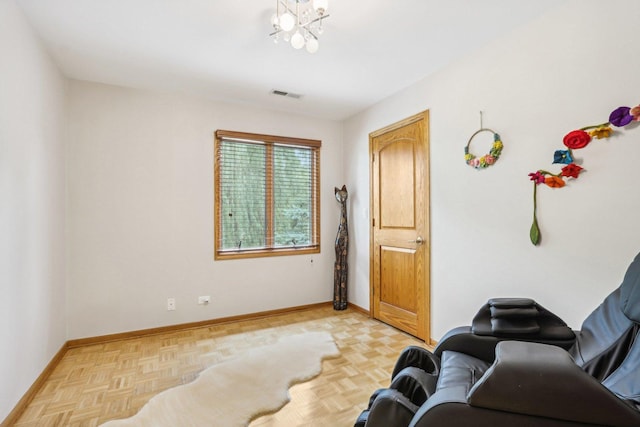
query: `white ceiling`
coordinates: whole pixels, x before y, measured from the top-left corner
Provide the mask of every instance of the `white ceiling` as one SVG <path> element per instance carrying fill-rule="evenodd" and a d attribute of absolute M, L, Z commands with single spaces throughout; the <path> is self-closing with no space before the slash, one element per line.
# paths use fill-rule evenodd
<path fill-rule="evenodd" d="M 309 54 L 304 49 L 297 51 L 283 43 L 275 44 L 268 35 L 271 31 L 270 19 L 275 9 L 275 0 L 16 0 L 65 75 L 71 78 L 139 88 L 190 93 L 212 99 L 236 102 L 334 120 L 344 119 L 425 77 L 465 54 L 531 20 L 560 3 L 556 0 L 329 0 L 329 14 L 317 53 Z M 273 89 L 302 94 L 302 99 L 277 97 L 269 93 Z"/>

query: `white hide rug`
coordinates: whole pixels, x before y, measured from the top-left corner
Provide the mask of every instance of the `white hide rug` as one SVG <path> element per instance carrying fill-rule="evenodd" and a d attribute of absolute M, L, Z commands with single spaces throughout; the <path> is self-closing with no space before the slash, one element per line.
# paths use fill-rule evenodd
<path fill-rule="evenodd" d="M 259 415 L 274 412 L 282 407 L 290 400 L 288 392 L 289 387 L 297 383 L 309 380 L 320 374 L 322 361 L 324 357 L 337 356 L 339 352 L 330 334 L 326 332 L 311 332 L 279 338 L 276 343 L 253 348 L 238 356 L 207 368 L 193 382 L 167 390 L 155 396 L 134 416 L 127 419 L 110 421 L 101 425 L 105 427 L 124 427 L 128 426 L 171 427 L 183 426 L 204 427 L 244 427 Z"/>

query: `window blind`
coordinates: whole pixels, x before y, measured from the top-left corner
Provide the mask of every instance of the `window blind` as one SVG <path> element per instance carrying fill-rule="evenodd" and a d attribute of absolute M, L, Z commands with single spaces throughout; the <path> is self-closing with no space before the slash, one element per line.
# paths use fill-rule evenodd
<path fill-rule="evenodd" d="M 215 154 L 216 184 L 216 255 L 265 252 L 292 251 L 319 248 L 319 157 L 320 141 L 222 131 L 217 131 Z"/>

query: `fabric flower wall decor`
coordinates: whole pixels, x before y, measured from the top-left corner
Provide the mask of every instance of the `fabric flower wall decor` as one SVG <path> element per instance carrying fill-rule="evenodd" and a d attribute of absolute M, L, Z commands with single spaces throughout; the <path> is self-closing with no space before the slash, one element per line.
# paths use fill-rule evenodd
<path fill-rule="evenodd" d="M 553 164 L 560 164 L 564 165 L 559 173 L 555 174 L 546 170 L 540 170 L 528 174 L 533 184 L 533 223 L 530 230 L 530 240 L 535 246 L 540 243 L 541 235 L 537 220 L 537 186 L 543 183 L 552 188 L 563 188 L 566 183 L 565 179 L 578 179 L 583 168 L 575 163 L 573 151 L 584 148 L 594 139 L 602 139 L 610 137 L 615 131 L 611 126 L 620 128 L 640 120 L 640 105 L 632 108 L 623 106 L 618 108 L 611 112 L 608 122 L 596 125 L 588 126 L 570 132 L 562 139 L 567 150 L 555 150 L 553 158 Z"/>

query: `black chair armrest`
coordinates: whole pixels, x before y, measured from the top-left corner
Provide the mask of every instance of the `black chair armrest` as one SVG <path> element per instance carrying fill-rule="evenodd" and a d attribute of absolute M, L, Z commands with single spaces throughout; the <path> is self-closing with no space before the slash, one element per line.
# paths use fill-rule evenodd
<path fill-rule="evenodd" d="M 471 406 L 588 424 L 594 424 L 621 427 L 631 427 L 640 425 L 640 414 L 631 405 L 620 399 L 594 378 L 578 367 L 567 352 L 559 347 L 536 343 L 516 341 L 504 341 L 497 344 L 495 361 L 480 380 L 469 391 L 468 402 Z"/>
<path fill-rule="evenodd" d="M 560 347 L 566 350 L 570 348 L 575 342 L 575 337 L 567 339 L 549 339 L 533 336 L 526 336 L 500 337 L 489 335 L 478 335 L 472 332 L 472 326 L 463 326 L 452 329 L 448 332 L 437 345 L 434 351 L 434 356 L 441 358 L 444 351 L 449 350 L 464 353 L 488 362 L 493 362 L 495 355 L 495 349 L 497 344 L 502 341 L 513 340 L 542 343 Z"/>
<path fill-rule="evenodd" d="M 385 389 L 380 391 L 372 405 L 367 416 L 365 427 L 404 427 L 408 426 L 419 407 L 411 402 L 399 391 L 391 389 Z"/>
<path fill-rule="evenodd" d="M 453 329 L 446 333 L 435 348 L 434 353 L 436 357 L 441 358 L 444 351 L 454 351 L 464 353 L 477 358 L 489 362 L 493 362 L 495 355 L 495 348 L 500 339 L 493 336 L 482 336 L 473 334 L 470 326 L 462 326 Z"/>
<path fill-rule="evenodd" d="M 389 387 L 391 389 L 399 391 L 413 403 L 419 406 L 431 396 L 435 391 L 437 380 L 437 376 L 432 375 L 427 373 L 421 369 L 416 367 L 406 367 L 395 376 Z"/>
<path fill-rule="evenodd" d="M 367 409 L 362 412 L 353 427 L 367 427 L 383 425 L 390 427 L 396 425 L 406 427 L 418 408 L 434 393 L 437 380 L 435 376 L 428 374 L 420 368 L 410 366 L 403 369 L 397 374 L 388 389 L 378 389 L 371 396 Z M 394 419 L 384 413 L 389 407 L 393 417 L 399 417 L 398 421 L 402 424 L 388 424 Z"/>
<path fill-rule="evenodd" d="M 407 367 L 417 367 L 430 374 L 436 375 L 439 373 L 440 365 L 440 359 L 437 357 L 427 349 L 417 346 L 408 346 L 403 350 L 398 358 L 392 373 L 392 379 L 402 370 Z"/>

